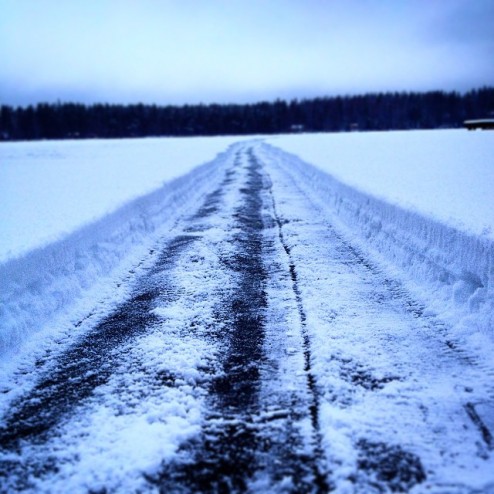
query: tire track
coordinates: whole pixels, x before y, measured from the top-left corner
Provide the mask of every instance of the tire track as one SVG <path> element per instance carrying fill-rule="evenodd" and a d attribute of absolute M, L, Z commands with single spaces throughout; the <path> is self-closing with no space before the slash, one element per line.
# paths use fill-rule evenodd
<path fill-rule="evenodd" d="M 223 362 L 223 374 L 213 382 L 211 391 L 218 415 L 211 417 L 211 426 L 207 434 L 210 439 L 208 443 L 209 455 L 202 455 L 201 463 L 209 468 L 204 468 L 197 487 L 204 492 L 226 489 L 232 493 L 247 490 L 248 480 L 258 468 L 257 451 L 260 447 L 260 440 L 251 418 L 259 413 L 260 368 L 263 360 L 264 323 L 263 309 L 266 305 L 266 297 L 263 286 L 266 275 L 262 260 L 262 235 L 263 228 L 262 213 L 262 178 L 256 167 L 250 167 L 244 187 L 239 190 L 244 204 L 233 213 L 234 226 L 240 230 L 231 238 L 236 251 L 233 256 L 223 260 L 238 277 L 238 286 L 230 299 L 225 301 L 218 312 L 230 330 L 226 336 L 226 350 Z M 220 442 L 212 439 L 216 434 L 221 436 Z"/>
<path fill-rule="evenodd" d="M 209 389 L 208 405 L 209 411 L 200 437 L 184 446 L 175 461 L 164 466 L 162 473 L 152 481 L 160 488 L 160 492 L 199 492 L 203 493 L 230 492 L 239 493 L 257 491 L 323 493 L 330 489 L 315 457 L 321 455 L 320 447 L 314 447 L 315 438 L 304 439 L 296 422 L 302 418 L 290 403 L 277 401 L 274 407 L 263 401 L 261 389 L 269 373 L 264 370 L 268 356 L 265 352 L 265 310 L 268 303 L 265 287 L 269 273 L 265 266 L 266 250 L 270 248 L 265 238 L 267 222 L 272 221 L 272 209 L 270 201 L 269 181 L 261 164 L 251 149 L 245 152 L 246 172 L 244 182 L 238 184 L 241 204 L 233 211 L 230 242 L 234 252 L 222 257 L 222 264 L 232 275 L 236 286 L 218 305 L 217 324 L 229 329 L 217 337 L 224 349 L 221 359 L 222 373 L 212 383 Z M 317 403 L 311 403 L 305 413 L 311 415 L 311 423 L 317 427 Z M 307 451 L 307 442 L 312 450 Z"/>
<path fill-rule="evenodd" d="M 162 252 L 155 252 L 156 260 L 134 281 L 135 273 L 131 271 L 127 283 L 135 285 L 131 296 L 52 362 L 45 362 L 45 372 L 30 393 L 16 402 L 0 430 L 3 454 L 0 472 L 8 481 L 9 488 L 19 491 L 33 489 L 33 478 L 47 483 L 59 473 L 60 461 L 78 462 L 77 457 L 52 455 L 50 447 L 64 447 L 56 438 L 68 433 L 77 441 L 92 433 L 91 428 L 71 435 L 70 428 L 73 420 L 89 420 L 95 405 L 113 402 L 117 407 L 155 396 L 161 387 L 164 391 L 179 386 L 180 374 L 165 370 L 147 368 L 138 351 L 133 353 L 133 344 L 151 333 L 158 334 L 165 307 L 179 307 L 186 301 L 203 306 L 204 297 L 209 297 L 208 304 L 217 300 L 211 321 L 196 320 L 198 310 L 191 308 L 192 318 L 179 321 L 178 334 L 213 343 L 208 347 L 218 349 L 200 369 L 197 381 L 207 395 L 207 410 L 202 433 L 182 447 L 172 462 L 164 463 L 160 475 L 144 475 L 146 483 L 164 492 L 246 492 L 262 488 L 282 492 L 327 492 L 326 485 L 314 460 L 314 438 L 305 438 L 302 423 L 308 415 L 317 420 L 317 406 L 304 408 L 304 399 L 266 401 L 261 392 L 266 380 L 265 312 L 268 302 L 265 286 L 270 272 L 266 265 L 266 252 L 273 240 L 266 241 L 266 225 L 273 222 L 268 182 L 262 166 L 252 152 L 244 150 L 238 153 L 219 188 L 210 193 L 196 213 L 183 223 L 183 232 L 167 243 Z M 199 279 L 201 268 L 218 265 L 223 271 L 222 279 L 232 279 L 231 284 L 204 294 L 197 288 L 186 294 L 179 281 L 188 261 L 193 279 Z M 93 395 L 97 390 L 112 389 L 119 393 L 118 384 L 132 383 L 118 372 L 136 372 L 140 381 L 134 394 L 124 391 L 107 402 Z M 90 415 L 78 416 L 82 409 Z M 225 230 L 218 236 L 218 225 Z"/>
<path fill-rule="evenodd" d="M 191 248 L 201 237 L 200 232 L 189 233 L 185 230 L 185 234 L 180 234 L 166 243 L 161 252 L 150 251 L 149 255 L 157 258 L 136 280 L 135 270 L 131 271 L 127 282 L 134 285 L 129 298 L 120 304 L 85 334 L 77 339 L 67 350 L 53 358 L 54 362 L 45 361 L 46 369 L 28 394 L 13 402 L 7 415 L 3 417 L 0 427 L 0 452 L 2 456 L 0 463 L 0 478 L 9 479 L 9 485 L 17 490 L 28 489 L 31 485 L 29 478 L 42 478 L 58 471 L 57 460 L 49 454 L 39 454 L 51 438 L 59 434 L 57 429 L 60 424 L 69 420 L 80 406 L 93 396 L 94 391 L 107 383 L 114 374 L 119 371 L 119 365 L 130 342 L 153 330 L 161 320 L 151 311 L 158 305 L 169 305 L 181 297 L 170 276 L 176 268 L 176 263 L 183 253 Z M 193 222 L 199 218 L 203 221 L 208 216 L 215 213 L 225 184 L 229 181 L 228 170 L 220 187 L 206 197 L 204 203 L 188 221 Z M 23 450 L 27 447 L 32 452 L 23 457 Z M 76 323 L 76 327 L 92 316 L 88 315 L 83 321 Z M 167 378 L 164 386 L 171 383 Z"/>
<path fill-rule="evenodd" d="M 272 205 L 272 212 L 277 228 L 279 241 L 287 257 L 292 287 L 296 302 L 300 323 L 303 342 L 304 370 L 307 380 L 307 386 L 310 398 L 309 409 L 313 433 L 314 455 L 312 467 L 314 474 L 314 483 L 316 487 L 316 492 L 329 492 L 330 488 L 328 484 L 326 470 L 323 466 L 323 461 L 324 455 L 322 445 L 322 440 L 319 421 L 319 398 L 316 381 L 311 368 L 312 364 L 311 345 L 306 323 L 307 317 L 298 283 L 298 277 L 295 263 L 291 254 L 290 248 L 285 240 L 283 232 L 283 222 L 277 212 L 276 202 L 273 194 L 271 177 L 266 173 L 269 183 L 269 193 Z"/>
<path fill-rule="evenodd" d="M 238 146 L 220 186 L 207 195 L 200 209 L 177 225 L 178 232 L 143 268 L 140 275 L 129 272 L 130 296 L 62 354 L 46 360 L 40 380 L 28 395 L 15 402 L 0 429 L 1 450 L 0 477 L 9 478 L 10 491 L 35 489 L 40 478 L 45 491 L 55 477 L 59 487 L 81 465 L 77 456 L 97 434 L 99 412 L 105 408 L 111 421 L 120 414 L 157 423 L 158 429 L 143 427 L 147 434 L 162 430 L 157 442 L 180 423 L 189 431 L 172 436 L 176 442 L 165 454 L 157 447 L 152 468 L 117 466 L 105 483 L 88 484 L 92 492 L 111 492 L 138 484 L 136 491 L 223 493 L 265 492 L 321 494 L 335 490 L 358 492 L 405 492 L 416 489 L 440 489 L 446 485 L 449 463 L 467 460 L 468 453 L 489 461 L 493 444 L 482 393 L 461 376 L 454 378 L 459 390 L 440 387 L 442 376 L 449 386 L 449 373 L 465 370 L 474 362 L 446 340 L 447 327 L 433 326 L 422 306 L 333 228 L 281 159 L 272 163 L 257 145 Z M 458 447 L 442 438 L 460 433 L 464 443 Z M 449 492 L 473 492 L 454 479 Z M 118 442 L 111 436 L 107 452 L 114 456 Z M 56 477 L 65 460 L 71 467 Z M 117 419 L 108 430 L 116 434 L 119 423 Z M 130 471 L 137 483 L 125 483 Z M 82 427 L 72 435 L 71 427 L 78 423 Z M 63 448 L 67 444 L 74 450 L 66 454 Z M 190 349 L 192 358 L 180 358 Z M 470 448 L 467 455 L 459 447 Z"/>
<path fill-rule="evenodd" d="M 248 170 L 245 182 L 240 189 L 241 204 L 232 214 L 234 232 L 230 241 L 234 252 L 221 255 L 221 262 L 237 281 L 235 290 L 226 294 L 226 299 L 218 303 L 217 312 L 217 325 L 226 329 L 223 333 L 215 335 L 223 349 L 221 360 L 222 374 L 215 378 L 210 386 L 208 402 L 210 411 L 201 437 L 182 448 L 181 456 L 173 463 L 166 466 L 156 482 L 162 492 L 245 492 L 258 467 L 258 452 L 262 447 L 255 418 L 260 412 L 259 398 L 260 370 L 263 360 L 264 323 L 263 310 L 267 302 L 263 286 L 266 275 L 263 260 L 262 180 L 258 167 L 251 164 Z"/>
<path fill-rule="evenodd" d="M 272 177 L 279 218 L 278 226 L 283 230 L 288 250 L 298 264 L 297 280 L 310 317 L 309 331 L 313 342 L 312 361 L 320 388 L 321 430 L 331 469 L 331 478 L 337 489 L 345 487 L 353 492 L 402 492 L 428 490 L 442 492 L 477 492 L 475 486 L 484 484 L 489 489 L 492 469 L 492 435 L 487 424 L 492 423 L 492 409 L 489 405 L 489 366 L 484 369 L 474 357 L 464 352 L 461 342 L 452 342 L 451 328 L 439 320 L 409 293 L 399 279 L 373 260 L 369 261 L 363 248 L 355 247 L 349 232 L 330 223 L 333 213 L 331 199 L 318 193 L 291 164 L 290 156 L 272 155 L 269 150 L 260 148 L 260 153 Z M 470 479 L 461 473 L 477 471 L 478 479 Z"/>

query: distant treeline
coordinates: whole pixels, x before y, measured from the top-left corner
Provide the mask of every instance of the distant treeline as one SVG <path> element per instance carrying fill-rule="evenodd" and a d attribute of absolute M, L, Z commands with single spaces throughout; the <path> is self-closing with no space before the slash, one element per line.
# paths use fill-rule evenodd
<path fill-rule="evenodd" d="M 487 87 L 464 93 L 436 91 L 420 93 L 413 92 L 389 93 L 378 93 L 355 96 L 327 97 L 288 101 L 263 102 L 252 104 L 212 104 L 206 105 L 162 106 L 138 104 L 128 105 L 100 104 L 88 105 L 73 103 L 39 104 L 35 106 L 20 107 L 0 106 L 0 140 L 62 139 L 67 138 L 110 138 L 156 136 L 202 136 L 248 134 L 266 134 L 302 131 L 307 132 L 335 132 L 355 130 L 382 130 L 450 128 L 460 127 L 464 120 L 494 116 L 494 88 Z"/>

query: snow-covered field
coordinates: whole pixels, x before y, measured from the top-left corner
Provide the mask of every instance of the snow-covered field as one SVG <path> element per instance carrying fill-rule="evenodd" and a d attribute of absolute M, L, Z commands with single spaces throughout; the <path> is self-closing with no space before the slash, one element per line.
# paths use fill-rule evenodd
<path fill-rule="evenodd" d="M 0 148 L 0 263 L 61 239 L 76 230 L 108 215 L 130 201 L 156 190 L 165 183 L 183 175 L 199 165 L 209 161 L 239 138 L 214 138 L 124 139 L 120 140 L 46 141 L 3 143 Z"/>
<path fill-rule="evenodd" d="M 467 233 L 494 239 L 494 134 L 489 132 L 466 132 L 462 129 L 456 130 L 378 132 L 292 135 L 272 137 L 268 142 L 298 156 L 305 161 L 318 167 L 343 183 L 397 206 L 426 216 Z"/>
<path fill-rule="evenodd" d="M 31 336 L 33 326 L 42 327 L 115 268 L 156 229 L 173 221 L 181 214 L 180 205 L 191 199 L 183 195 L 197 194 L 197 198 L 215 182 L 215 164 L 190 172 L 241 139 L 233 137 L 216 138 L 111 140 L 3 143 L 0 147 L 0 261 L 2 304 L 0 353 L 10 353 Z M 312 190 L 318 190 L 322 201 L 359 238 L 387 261 L 408 273 L 420 290 L 424 282 L 430 289 L 426 296 L 435 311 L 446 301 L 450 323 L 466 318 L 466 324 L 485 334 L 492 331 L 494 208 L 494 134 L 487 132 L 466 132 L 462 130 L 289 135 L 268 137 L 265 142 L 299 156 L 304 161 L 316 166 L 322 173 L 294 158 L 294 165 L 299 171 L 298 179 Z"/>
<path fill-rule="evenodd" d="M 52 328 L 58 325 L 53 321 L 77 301 L 82 303 L 81 312 L 87 310 L 96 298 L 102 298 L 107 289 L 103 279 L 125 270 L 126 260 L 132 264 L 163 229 L 169 228 L 180 215 L 187 213 L 185 203 L 195 206 L 194 197 L 199 200 L 219 177 L 216 164 L 198 166 L 213 159 L 239 138 L 220 138 L 107 140 L 2 143 L 0 147 L 0 294 L 2 302 L 0 324 L 0 355 L 16 353 L 25 342 L 29 343 L 30 336 L 48 325 Z"/>
<path fill-rule="evenodd" d="M 202 491 L 204 486 L 228 482 L 250 492 L 326 492 L 331 484 L 339 494 L 396 491 L 470 493 L 493 488 L 493 344 L 494 282 L 493 203 L 488 191 L 493 176 L 494 134 L 457 131 L 276 136 L 248 141 L 235 138 L 21 143 L 0 145 L 4 195 L 1 229 L 3 253 L 0 263 L 1 322 L 0 447 L 0 487 L 32 492 L 145 491 Z"/>

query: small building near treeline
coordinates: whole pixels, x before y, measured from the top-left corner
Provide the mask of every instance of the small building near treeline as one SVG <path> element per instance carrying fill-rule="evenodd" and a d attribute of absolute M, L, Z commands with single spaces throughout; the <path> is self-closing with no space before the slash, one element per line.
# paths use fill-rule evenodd
<path fill-rule="evenodd" d="M 494 118 L 486 118 L 484 119 L 476 119 L 468 120 L 464 121 L 464 127 L 469 130 L 474 130 L 478 129 L 485 130 L 494 130 Z"/>
<path fill-rule="evenodd" d="M 295 133 L 299 133 L 304 132 L 305 128 L 306 127 L 302 124 L 292 124 L 290 127 L 290 132 Z"/>

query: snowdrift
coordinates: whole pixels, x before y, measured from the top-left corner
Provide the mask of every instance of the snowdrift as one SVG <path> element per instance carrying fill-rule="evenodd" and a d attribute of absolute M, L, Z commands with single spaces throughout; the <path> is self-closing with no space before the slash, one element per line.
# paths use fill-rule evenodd
<path fill-rule="evenodd" d="M 223 167 L 231 154 L 231 150 L 226 150 L 211 162 L 201 165 L 182 177 L 170 181 L 157 190 L 128 203 L 116 211 L 54 243 L 32 251 L 18 258 L 12 259 L 0 265 L 0 356 L 15 354 L 28 338 L 45 327 L 58 315 L 66 311 L 85 293 L 113 275 L 126 259 L 135 259 L 136 250 L 144 254 L 143 246 L 148 246 L 169 228 L 178 217 L 196 207 L 207 192 L 217 185 L 223 177 Z"/>
<path fill-rule="evenodd" d="M 371 249 L 380 259 L 392 267 L 398 267 L 405 275 L 409 285 L 425 303 L 426 307 L 445 320 L 454 328 L 458 337 L 471 337 L 482 333 L 494 341 L 494 241 L 487 236 L 476 236 L 459 230 L 418 213 L 384 201 L 347 185 L 299 158 L 269 144 L 262 144 L 263 158 L 273 166 L 278 166 L 291 176 L 331 219 L 335 219 L 356 242 L 365 250 Z"/>

